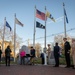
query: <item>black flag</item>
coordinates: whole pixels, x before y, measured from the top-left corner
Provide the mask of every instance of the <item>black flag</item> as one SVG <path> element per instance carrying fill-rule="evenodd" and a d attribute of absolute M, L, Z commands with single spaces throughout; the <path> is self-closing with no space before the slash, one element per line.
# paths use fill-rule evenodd
<path fill-rule="evenodd" d="M 43 29 L 45 29 L 45 26 L 40 23 L 36 21 L 36 27 Z"/>

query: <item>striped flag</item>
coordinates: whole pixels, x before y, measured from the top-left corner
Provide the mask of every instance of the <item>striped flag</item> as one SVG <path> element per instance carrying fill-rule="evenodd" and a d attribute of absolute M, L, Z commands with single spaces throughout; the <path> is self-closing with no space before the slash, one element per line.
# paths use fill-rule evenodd
<path fill-rule="evenodd" d="M 36 17 L 42 20 L 45 20 L 45 13 L 42 12 L 36 9 Z"/>
<path fill-rule="evenodd" d="M 48 17 L 55 22 L 55 20 L 50 12 L 47 11 L 46 14 L 47 18 Z"/>
<path fill-rule="evenodd" d="M 15 23 L 23 27 L 24 26 L 16 17 L 15 19 Z"/>

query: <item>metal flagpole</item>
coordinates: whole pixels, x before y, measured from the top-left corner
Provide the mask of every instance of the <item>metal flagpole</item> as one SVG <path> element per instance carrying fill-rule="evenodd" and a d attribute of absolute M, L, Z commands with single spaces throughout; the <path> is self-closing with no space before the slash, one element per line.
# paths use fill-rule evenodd
<path fill-rule="evenodd" d="M 46 5 L 45 7 L 45 43 L 44 52 L 45 62 L 44 60 L 44 65 L 48 65 L 47 64 L 46 52 L 47 48 L 46 50 Z"/>
<path fill-rule="evenodd" d="M 3 33 L 2 44 L 2 51 L 4 55 L 4 42 L 5 30 L 6 20 L 6 16 L 4 19 L 4 26 Z"/>
<path fill-rule="evenodd" d="M 66 39 L 66 18 L 65 17 L 66 17 L 64 13 L 64 33 Z M 65 8 L 65 4 L 63 2 L 63 11 Z"/>
<path fill-rule="evenodd" d="M 16 13 L 15 12 L 14 19 L 14 63 L 15 61 L 15 53 L 16 41 L 16 22 L 15 21 L 16 17 Z"/>
<path fill-rule="evenodd" d="M 33 46 L 35 49 L 35 38 L 36 28 L 35 24 L 36 26 L 36 15 L 35 17 L 36 13 L 36 7 L 35 5 L 34 16 L 34 29 L 33 40 Z"/>

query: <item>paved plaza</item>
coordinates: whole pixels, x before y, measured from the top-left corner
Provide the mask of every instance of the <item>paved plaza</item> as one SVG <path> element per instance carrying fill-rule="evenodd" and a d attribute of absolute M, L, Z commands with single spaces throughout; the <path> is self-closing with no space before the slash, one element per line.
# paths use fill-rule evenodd
<path fill-rule="evenodd" d="M 64 68 L 64 66 L 56 67 L 55 67 L 48 65 L 12 65 L 9 67 L 10 66 L 6 67 L 5 65 L 1 65 L 0 68 L 0 75 L 75 75 L 75 69 L 69 68 Z"/>

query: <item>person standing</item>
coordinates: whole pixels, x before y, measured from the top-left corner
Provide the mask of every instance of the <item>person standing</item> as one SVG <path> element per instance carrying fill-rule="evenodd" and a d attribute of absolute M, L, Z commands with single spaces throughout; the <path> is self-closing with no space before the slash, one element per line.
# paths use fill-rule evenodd
<path fill-rule="evenodd" d="M 6 66 L 10 66 L 10 56 L 11 50 L 9 44 L 5 50 L 5 60 Z"/>
<path fill-rule="evenodd" d="M 23 49 L 20 53 L 21 61 L 20 65 L 23 65 L 21 64 L 25 65 L 25 59 L 26 53 Z"/>
<path fill-rule="evenodd" d="M 33 66 L 34 65 L 34 61 L 35 55 L 35 50 L 32 46 L 30 52 L 30 58 L 31 56 L 30 61 Z"/>
<path fill-rule="evenodd" d="M 73 62 L 73 69 L 75 69 L 75 39 L 73 37 L 72 41 L 72 45 L 71 46 L 72 50 L 72 54 Z"/>
<path fill-rule="evenodd" d="M 1 45 L 0 47 L 0 64 L 1 62 L 1 53 L 2 55 Z"/>
<path fill-rule="evenodd" d="M 54 50 L 54 54 L 55 62 L 55 66 L 53 67 L 59 67 L 59 58 L 60 52 L 59 54 L 60 50 L 60 46 L 59 48 L 58 43 L 55 43 Z"/>
<path fill-rule="evenodd" d="M 40 58 L 41 56 L 42 61 L 42 65 L 44 65 L 44 53 L 42 51 Z"/>
<path fill-rule="evenodd" d="M 69 41 L 68 43 L 67 38 L 62 39 L 64 40 L 64 45 L 65 55 L 66 63 L 66 67 L 64 68 L 69 68 L 71 66 L 70 59 L 70 51 L 71 47 Z"/>
<path fill-rule="evenodd" d="M 48 44 L 48 50 L 47 48 L 48 54 L 48 64 L 49 64 L 51 52 L 50 44 Z"/>

